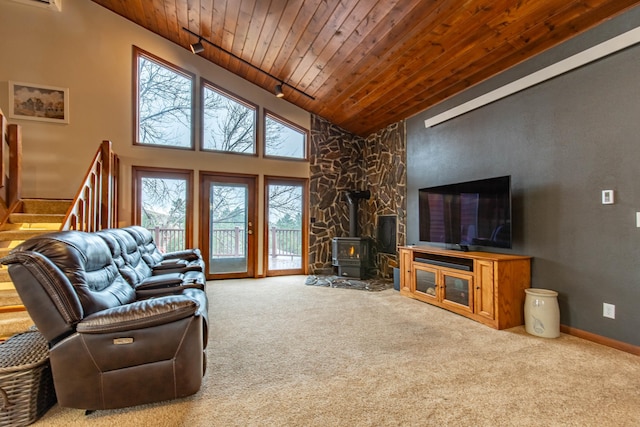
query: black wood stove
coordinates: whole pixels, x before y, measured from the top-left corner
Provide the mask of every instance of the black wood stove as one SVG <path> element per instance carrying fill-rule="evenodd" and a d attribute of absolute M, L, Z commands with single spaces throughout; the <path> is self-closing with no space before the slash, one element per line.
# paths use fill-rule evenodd
<path fill-rule="evenodd" d="M 332 239 L 332 265 L 337 267 L 339 276 L 359 278 L 366 278 L 368 271 L 371 267 L 370 263 L 371 255 L 370 239 L 359 237 L 337 237 Z"/>
<path fill-rule="evenodd" d="M 366 278 L 368 270 L 372 267 L 372 246 L 371 239 L 367 237 L 358 237 L 357 222 L 357 204 L 359 199 L 370 199 L 370 193 L 367 189 L 366 191 L 352 191 L 348 192 L 346 197 L 349 204 L 349 237 L 334 237 L 332 240 L 332 265 L 338 268 L 338 276 L 359 278 L 361 279 Z"/>

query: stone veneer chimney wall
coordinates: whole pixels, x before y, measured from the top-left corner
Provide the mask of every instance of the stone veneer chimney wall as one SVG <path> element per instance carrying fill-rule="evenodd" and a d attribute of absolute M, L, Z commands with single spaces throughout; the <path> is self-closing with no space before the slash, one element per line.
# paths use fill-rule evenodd
<path fill-rule="evenodd" d="M 382 215 L 397 215 L 397 245 L 404 245 L 406 236 L 406 152 L 404 122 L 394 124 L 366 138 L 356 136 L 317 116 L 312 114 L 310 156 L 310 215 L 311 219 L 309 245 L 309 271 L 315 274 L 330 274 L 333 270 L 331 263 L 331 238 L 336 237 L 345 237 L 349 235 L 349 208 L 344 195 L 350 190 L 371 190 L 370 200 L 360 200 L 358 226 L 360 236 L 376 238 L 377 216 Z M 378 277 L 392 277 L 392 267 L 397 266 L 397 255 L 385 254 L 376 254 L 375 259 Z"/>

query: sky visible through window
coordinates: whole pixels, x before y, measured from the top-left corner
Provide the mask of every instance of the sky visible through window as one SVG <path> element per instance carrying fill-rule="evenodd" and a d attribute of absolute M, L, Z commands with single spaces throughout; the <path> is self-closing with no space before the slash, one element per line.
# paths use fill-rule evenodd
<path fill-rule="evenodd" d="M 265 119 L 266 130 L 265 135 L 265 154 L 270 156 L 285 157 L 300 159 L 304 159 L 306 155 L 306 134 L 275 119 L 267 115 Z"/>

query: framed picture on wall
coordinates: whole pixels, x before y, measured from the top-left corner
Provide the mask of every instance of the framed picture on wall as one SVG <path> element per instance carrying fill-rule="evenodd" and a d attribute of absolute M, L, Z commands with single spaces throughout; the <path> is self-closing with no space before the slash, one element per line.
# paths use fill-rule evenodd
<path fill-rule="evenodd" d="M 37 84 L 9 81 L 9 118 L 69 124 L 69 92 L 68 88 L 61 88 Z"/>

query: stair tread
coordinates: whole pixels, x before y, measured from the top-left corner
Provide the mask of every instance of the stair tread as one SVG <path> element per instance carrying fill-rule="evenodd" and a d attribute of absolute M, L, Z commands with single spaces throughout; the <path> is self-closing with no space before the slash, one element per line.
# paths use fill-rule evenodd
<path fill-rule="evenodd" d="M 71 204 L 72 200 L 62 199 L 22 199 L 22 209 L 23 213 L 32 213 L 55 214 L 65 214 Z"/>
<path fill-rule="evenodd" d="M 55 230 L 47 229 L 21 229 L 17 230 L 0 230 L 0 241 L 25 240 L 32 237 L 44 234 L 50 233 Z"/>
<path fill-rule="evenodd" d="M 61 223 L 64 218 L 65 218 L 65 214 L 49 213 L 27 213 L 21 212 L 19 213 L 14 213 L 10 215 L 9 219 L 11 223 Z"/>

